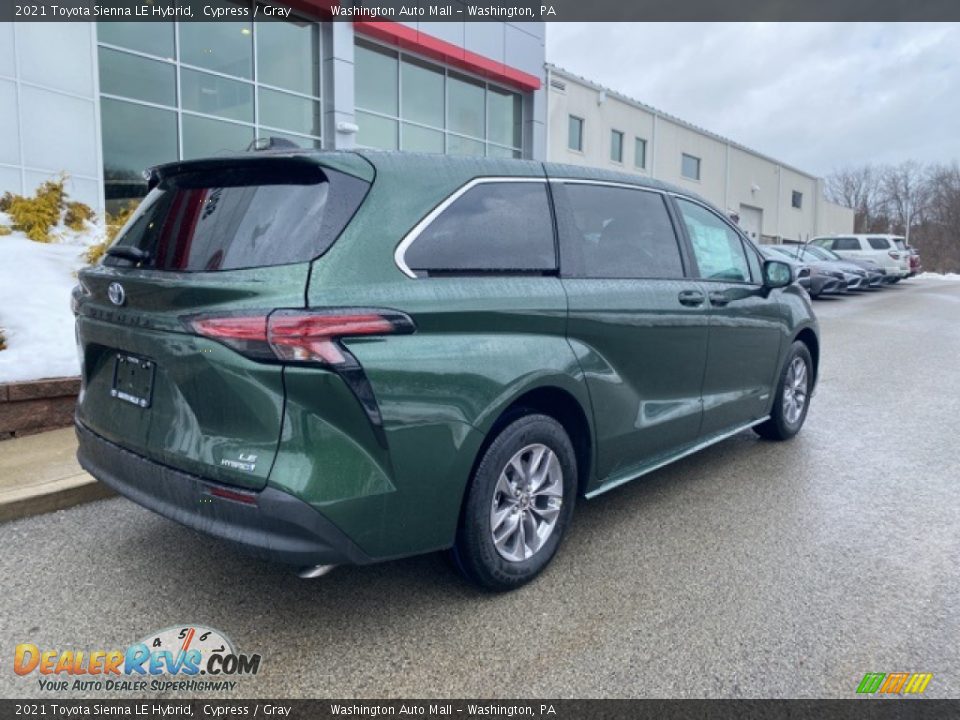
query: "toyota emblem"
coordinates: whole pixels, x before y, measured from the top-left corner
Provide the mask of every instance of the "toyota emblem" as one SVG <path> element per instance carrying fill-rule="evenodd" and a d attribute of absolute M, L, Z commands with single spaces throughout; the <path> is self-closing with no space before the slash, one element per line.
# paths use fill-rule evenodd
<path fill-rule="evenodd" d="M 126 299 L 124 288 L 119 282 L 112 282 L 108 288 L 108 299 L 115 305 L 120 306 L 124 304 Z"/>

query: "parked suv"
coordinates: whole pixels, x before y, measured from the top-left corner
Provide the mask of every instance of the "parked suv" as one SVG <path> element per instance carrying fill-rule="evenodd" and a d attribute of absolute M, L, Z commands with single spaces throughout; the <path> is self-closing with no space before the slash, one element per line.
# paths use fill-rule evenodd
<path fill-rule="evenodd" d="M 878 234 L 853 235 L 822 237 L 814 238 L 811 243 L 832 251 L 844 258 L 855 260 L 873 259 L 884 271 L 887 282 L 894 283 L 909 275 L 909 257 L 902 236 Z"/>
<path fill-rule="evenodd" d="M 766 438 L 785 440 L 799 431 L 805 419 L 819 364 L 818 326 L 808 300 L 785 263 L 766 260 L 715 207 L 681 190 L 639 177 L 526 161 L 365 152 L 275 152 L 167 164 L 150 170 L 149 193 L 99 266 L 81 271 L 74 299 L 83 381 L 77 412 L 80 462 L 92 475 L 136 502 L 191 527 L 319 576 L 333 564 L 364 563 L 448 548 L 465 575 L 487 588 L 511 589 L 533 578 L 552 558 L 570 523 L 577 496 L 592 497 L 750 427 Z"/>

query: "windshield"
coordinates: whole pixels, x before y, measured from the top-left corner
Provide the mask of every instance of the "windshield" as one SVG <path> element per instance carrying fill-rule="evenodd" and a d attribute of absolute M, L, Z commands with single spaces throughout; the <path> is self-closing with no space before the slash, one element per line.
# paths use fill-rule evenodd
<path fill-rule="evenodd" d="M 804 255 L 804 259 L 815 259 L 832 261 L 843 260 L 840 256 L 827 249 L 811 245 L 810 245 L 805 248 Z"/>
<path fill-rule="evenodd" d="M 779 246 L 774 246 L 771 248 L 780 254 L 794 260 L 799 260 L 799 254 L 800 246 L 791 246 L 781 245 Z"/>

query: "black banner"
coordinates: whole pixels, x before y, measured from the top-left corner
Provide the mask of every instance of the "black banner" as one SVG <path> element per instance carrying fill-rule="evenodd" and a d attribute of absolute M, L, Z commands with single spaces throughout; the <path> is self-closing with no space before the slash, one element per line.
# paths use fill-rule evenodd
<path fill-rule="evenodd" d="M 538 720 L 676 720 L 688 718 L 723 720 L 779 719 L 856 720 L 861 718 L 937 720 L 960 716 L 960 700 L 887 700 L 863 698 L 851 700 L 476 700 L 183 700 L 0 700 L 0 716 L 5 720 L 17 718 L 75 718 L 92 717 L 179 718 L 272 718 L 295 720 L 325 720 L 329 718 L 427 718 L 434 720 L 449 718 L 531 718 Z"/>
<path fill-rule="evenodd" d="M 684 0 L 669 2 L 662 0 L 566 0 L 508 1 L 480 0 L 476 2 L 456 0 L 284 0 L 270 3 L 245 0 L 76 0 L 37 1 L 4 0 L 0 5 L 0 22 L 87 21 L 260 21 L 283 19 L 290 10 L 315 14 L 336 21 L 370 20 L 451 22 L 524 21 L 566 22 L 623 21 L 931 21 L 960 20 L 960 1 L 948 0 Z"/>

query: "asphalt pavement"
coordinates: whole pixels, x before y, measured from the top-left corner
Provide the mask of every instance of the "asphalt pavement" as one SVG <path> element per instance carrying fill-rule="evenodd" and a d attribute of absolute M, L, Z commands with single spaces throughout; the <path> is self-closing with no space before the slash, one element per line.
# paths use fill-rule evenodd
<path fill-rule="evenodd" d="M 960 697 L 960 281 L 912 280 L 882 291 L 815 303 L 822 328 L 821 380 L 802 434 L 789 443 L 761 442 L 750 431 L 577 507 L 571 533 L 550 568 L 535 583 L 508 595 L 488 595 L 471 589 L 438 554 L 363 568 L 339 568 L 319 580 L 301 580 L 281 567 L 255 561 L 119 498 L 0 525 L 0 697 L 41 696 L 36 676 L 18 677 L 11 668 L 16 643 L 31 642 L 48 649 L 120 649 L 155 630 L 194 622 L 223 630 L 240 652 L 262 655 L 260 674 L 239 679 L 233 697 L 851 697 L 866 672 L 930 672 L 927 697 Z M 129 697 L 123 693 L 71 692 L 58 697 Z"/>

